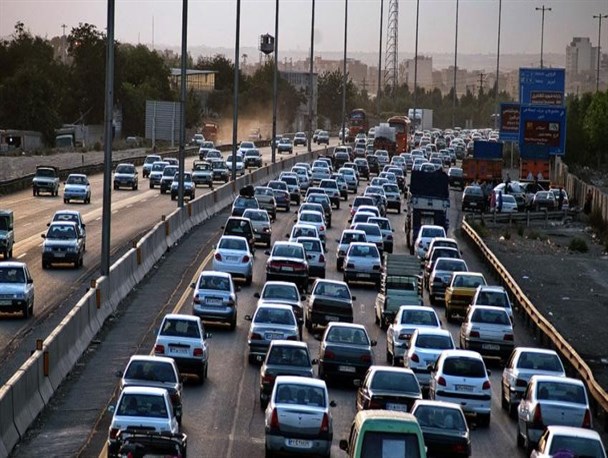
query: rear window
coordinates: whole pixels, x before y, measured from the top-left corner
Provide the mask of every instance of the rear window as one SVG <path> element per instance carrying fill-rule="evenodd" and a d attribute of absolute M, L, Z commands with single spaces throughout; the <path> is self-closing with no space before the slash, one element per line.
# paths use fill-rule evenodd
<path fill-rule="evenodd" d="M 133 394 L 125 394 L 121 399 L 120 404 L 116 411 L 116 415 L 123 416 L 131 416 L 155 418 L 168 418 L 168 413 L 164 397 L 157 395 Z"/>
<path fill-rule="evenodd" d="M 310 362 L 308 352 L 303 348 L 286 347 L 278 346 L 273 346 L 270 352 L 267 360 L 267 364 L 271 364 L 304 367 L 310 367 Z"/>
<path fill-rule="evenodd" d="M 284 245 L 279 245 L 274 247 L 272 254 L 272 256 L 283 257 L 299 258 L 300 259 L 304 258 L 304 254 L 302 248 L 298 246 Z"/>
<path fill-rule="evenodd" d="M 355 242 L 366 242 L 366 238 L 365 234 L 355 233 L 344 233 L 341 240 L 340 244 L 345 244 Z"/>
<path fill-rule="evenodd" d="M 322 249 L 320 241 L 312 240 L 298 240 L 298 242 L 302 244 L 307 252 L 322 252 Z"/>
<path fill-rule="evenodd" d="M 155 382 L 162 382 L 175 383 L 177 382 L 174 370 L 170 364 L 153 361 L 139 361 L 135 360 L 130 364 L 124 376 L 125 379 L 133 379 L 150 381 Z"/>
<path fill-rule="evenodd" d="M 471 317 L 471 321 L 478 323 L 506 325 L 510 324 L 510 321 L 507 315 L 504 311 L 496 311 L 492 310 L 476 309 Z"/>
<path fill-rule="evenodd" d="M 453 349 L 453 345 L 452 341 L 449 336 L 439 335 L 419 335 L 416 340 L 415 345 L 416 347 L 426 349 L 441 349 L 439 350 Z"/>
<path fill-rule="evenodd" d="M 445 237 L 445 232 L 443 229 L 439 228 L 423 228 L 421 233 L 421 237 L 433 238 L 436 237 Z"/>
<path fill-rule="evenodd" d="M 423 325 L 432 326 L 438 326 L 437 319 L 434 312 L 430 311 L 414 310 L 409 311 L 403 311 L 401 319 L 401 324 Z"/>
<path fill-rule="evenodd" d="M 520 355 L 517 363 L 517 367 L 523 369 L 531 369 L 543 371 L 551 371 L 558 372 L 563 371 L 563 367 L 557 355 L 552 354 L 529 352 L 525 352 Z"/>
<path fill-rule="evenodd" d="M 167 336 L 194 338 L 201 338 L 199 327 L 196 322 L 192 320 L 170 319 L 166 319 L 161 326 L 160 335 Z"/>
<path fill-rule="evenodd" d="M 556 455 L 558 451 L 565 450 L 571 451 L 573 457 L 590 457 L 605 458 L 606 455 L 602 449 L 601 443 L 597 440 L 589 438 L 576 437 L 564 435 L 554 435 L 549 452 L 550 455 Z"/>
<path fill-rule="evenodd" d="M 504 307 L 508 307 L 508 302 L 506 294 L 502 292 L 485 291 L 481 291 L 478 295 L 476 300 L 476 304 L 480 305 L 484 305 Z"/>
<path fill-rule="evenodd" d="M 352 256 L 370 258 L 379 258 L 379 253 L 376 247 L 374 246 L 351 245 L 347 255 Z"/>
<path fill-rule="evenodd" d="M 371 389 L 382 390 L 387 390 L 405 392 L 416 392 L 420 390 L 415 375 L 408 373 L 389 371 L 377 371 L 374 375 L 371 384 Z"/>
<path fill-rule="evenodd" d="M 464 431 L 468 430 L 462 414 L 455 409 L 440 407 L 425 405 L 420 405 L 414 413 L 421 427 L 428 427 L 452 430 Z"/>
<path fill-rule="evenodd" d="M 483 362 L 477 359 L 464 357 L 449 357 L 444 360 L 443 367 L 443 373 L 450 376 L 471 377 L 486 377 L 487 375 Z"/>
<path fill-rule="evenodd" d="M 248 245 L 246 239 L 230 238 L 221 238 L 219 244 L 219 248 L 222 249 L 238 250 L 243 251 L 247 251 L 247 247 Z"/>
<path fill-rule="evenodd" d="M 337 343 L 359 345 L 369 345 L 369 340 L 364 330 L 358 328 L 338 327 L 333 327 L 328 332 L 325 340 L 328 342 Z"/>
<path fill-rule="evenodd" d="M 421 452 L 419 448 L 418 435 L 414 433 L 396 433 L 388 432 L 366 431 L 362 442 L 361 457 L 380 457 L 403 458 L 410 458 L 419 457 Z"/>
<path fill-rule="evenodd" d="M 315 386 L 309 386 L 297 384 L 282 384 L 277 387 L 275 401 L 277 403 L 314 406 L 323 407 L 326 405 L 325 392 L 323 388 Z"/>
<path fill-rule="evenodd" d="M 353 202 L 352 207 L 355 208 L 364 205 L 368 205 L 372 206 L 374 205 L 374 201 L 370 198 L 356 197 Z"/>
<path fill-rule="evenodd" d="M 329 283 L 323 282 L 319 282 L 315 288 L 312 294 L 345 299 L 350 299 L 351 297 L 349 290 L 345 285 L 339 284 Z"/>
<path fill-rule="evenodd" d="M 575 385 L 570 383 L 554 382 L 539 382 L 537 385 L 537 398 L 540 400 L 548 400 L 582 404 L 586 404 L 587 400 L 584 387 L 581 385 Z"/>
<path fill-rule="evenodd" d="M 262 297 L 266 299 L 275 299 L 298 300 L 299 299 L 296 288 L 283 285 L 267 284 L 264 289 Z"/>
<path fill-rule="evenodd" d="M 253 321 L 255 323 L 267 323 L 283 325 L 294 325 L 295 323 L 293 313 L 289 310 L 280 309 L 280 308 L 263 307 L 258 309 Z"/>

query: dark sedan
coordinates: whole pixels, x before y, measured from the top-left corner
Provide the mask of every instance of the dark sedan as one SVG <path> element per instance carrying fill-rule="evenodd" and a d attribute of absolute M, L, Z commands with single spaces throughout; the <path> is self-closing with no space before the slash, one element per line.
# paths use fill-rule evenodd
<path fill-rule="evenodd" d="M 368 169 L 369 173 L 372 173 L 379 174 L 379 164 L 377 156 L 372 155 L 368 155 L 366 159 L 368 163 Z"/>
<path fill-rule="evenodd" d="M 306 291 L 308 284 L 308 264 L 306 258 L 305 250 L 302 244 L 292 242 L 276 241 L 271 252 L 266 252 L 269 257 L 266 264 L 266 281 L 277 280 L 291 282 L 295 283 L 302 291 Z"/>
<path fill-rule="evenodd" d="M 312 290 L 305 312 L 305 325 L 307 330 L 311 333 L 314 325 L 325 325 L 336 321 L 353 323 L 353 301 L 357 299 L 353 295 L 352 297 L 348 286 L 343 282 L 325 279 L 317 279 L 313 285 Z"/>
<path fill-rule="evenodd" d="M 381 366 L 371 366 L 368 371 L 363 381 L 360 385 L 356 397 L 356 405 L 357 411 L 363 410 L 374 409 L 393 410 L 406 412 L 410 412 L 414 403 L 418 400 L 422 400 L 422 393 L 417 378 L 411 369 Z"/>
<path fill-rule="evenodd" d="M 288 212 L 290 211 L 291 207 L 291 198 L 289 192 L 284 190 L 278 189 L 273 189 L 274 196 L 277 208 L 281 208 Z"/>
<path fill-rule="evenodd" d="M 538 191 L 534 196 L 531 205 L 532 209 L 537 211 L 542 209 L 546 209 L 550 211 L 555 210 L 557 206 L 557 202 L 554 194 L 550 191 Z"/>
<path fill-rule="evenodd" d="M 458 167 L 450 167 L 448 171 L 448 178 L 449 186 L 460 189 L 464 189 L 464 182 L 463 169 Z"/>
<path fill-rule="evenodd" d="M 363 177 L 367 180 L 369 180 L 370 169 L 367 160 L 363 158 L 355 158 L 354 163 L 356 164 L 359 175 L 362 179 Z"/>
<path fill-rule="evenodd" d="M 466 186 L 464 190 L 462 198 L 462 211 L 484 212 L 486 208 L 486 198 L 481 187 L 479 186 Z"/>

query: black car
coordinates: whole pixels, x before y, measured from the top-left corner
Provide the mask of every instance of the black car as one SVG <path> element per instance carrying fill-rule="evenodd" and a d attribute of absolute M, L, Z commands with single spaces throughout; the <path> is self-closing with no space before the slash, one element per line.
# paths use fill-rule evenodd
<path fill-rule="evenodd" d="M 312 290 L 305 312 L 305 327 L 310 333 L 315 325 L 326 325 L 333 321 L 353 323 L 353 302 L 357 298 L 351 295 L 348 285 L 344 282 L 325 279 L 317 279 L 313 285 Z"/>
<path fill-rule="evenodd" d="M 379 170 L 380 166 L 378 161 L 378 157 L 374 155 L 368 155 L 366 159 L 368 164 L 369 172 L 370 173 L 372 173 L 379 174 Z"/>
<path fill-rule="evenodd" d="M 357 169 L 359 173 L 359 177 L 362 178 L 364 177 L 367 180 L 369 180 L 370 169 L 367 160 L 363 158 L 356 158 L 354 161 L 357 167 Z"/>
<path fill-rule="evenodd" d="M 350 157 L 349 153 L 344 151 L 339 151 L 341 152 L 336 152 L 333 159 L 333 163 L 336 170 L 343 166 L 343 164 L 350 161 Z"/>
<path fill-rule="evenodd" d="M 247 196 L 239 195 L 235 200 L 232 207 L 231 216 L 242 216 L 246 209 L 259 209 L 259 204 L 256 198 Z"/>
<path fill-rule="evenodd" d="M 319 350 L 319 363 L 318 374 L 320 379 L 325 380 L 331 377 L 336 377 L 354 379 L 362 379 L 373 362 L 372 347 L 376 345 L 376 341 L 370 339 L 363 325 L 348 323 L 330 323 L 325 331 Z"/>
<path fill-rule="evenodd" d="M 283 208 L 287 212 L 289 212 L 291 208 L 291 197 L 288 191 L 280 189 L 273 189 L 274 196 L 276 203 L 276 208 Z"/>
<path fill-rule="evenodd" d="M 381 366 L 371 366 L 357 392 L 356 399 L 356 411 L 373 409 L 392 410 L 400 410 L 409 412 L 416 401 L 422 399 L 421 389 L 416 376 L 411 369 Z"/>
<path fill-rule="evenodd" d="M 449 186 L 463 190 L 464 188 L 464 182 L 463 169 L 458 167 L 451 167 L 448 171 L 448 176 Z"/>
<path fill-rule="evenodd" d="M 474 211 L 484 212 L 486 209 L 486 198 L 481 187 L 479 186 L 468 186 L 464 188 L 462 199 L 462 211 Z"/>
<path fill-rule="evenodd" d="M 253 227 L 250 220 L 247 218 L 232 216 L 227 219 L 227 220 L 223 228 L 223 235 L 230 235 L 243 237 L 247 239 L 251 252 L 254 253 L 255 251 L 255 237 Z"/>

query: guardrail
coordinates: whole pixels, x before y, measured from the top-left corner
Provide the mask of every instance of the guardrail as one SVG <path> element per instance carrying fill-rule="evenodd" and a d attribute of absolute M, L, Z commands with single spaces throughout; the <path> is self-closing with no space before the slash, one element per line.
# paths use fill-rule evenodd
<path fill-rule="evenodd" d="M 516 223 L 524 223 L 530 227 L 530 222 L 539 221 L 544 221 L 547 225 L 549 221 L 573 219 L 578 215 L 578 210 L 549 211 L 545 209 L 540 211 L 530 212 L 532 211 L 508 213 L 498 213 L 494 212 L 490 213 L 467 212 L 464 219 L 471 222 L 480 221 L 480 222 L 505 223 L 511 224 Z"/>
<path fill-rule="evenodd" d="M 481 238 L 467 222 L 463 220 L 462 227 L 464 232 L 476 246 L 489 266 L 493 269 L 502 284 L 516 301 L 519 306 L 519 310 L 524 316 L 526 325 L 533 328 L 543 347 L 549 346 L 558 351 L 585 384 L 592 398 L 591 403 L 592 410 L 596 418 L 602 416 L 604 431 L 608 431 L 608 394 L 595 379 L 591 369 L 575 350 L 561 335 L 549 321 L 539 312 L 507 270 Z"/>
<path fill-rule="evenodd" d="M 109 316 L 115 312 L 119 304 L 148 273 L 166 252 L 186 233 L 231 204 L 242 186 L 262 184 L 300 161 L 308 161 L 328 148 L 310 153 L 293 154 L 276 163 L 257 169 L 217 188 L 213 192 L 203 195 L 164 217 L 118 260 L 111 266 L 109 275 L 91 281 L 91 287 L 47 338 L 37 341 L 37 347 L 26 361 L 0 390 L 0 458 L 6 458 L 49 401 L 66 376 L 72 369 Z"/>

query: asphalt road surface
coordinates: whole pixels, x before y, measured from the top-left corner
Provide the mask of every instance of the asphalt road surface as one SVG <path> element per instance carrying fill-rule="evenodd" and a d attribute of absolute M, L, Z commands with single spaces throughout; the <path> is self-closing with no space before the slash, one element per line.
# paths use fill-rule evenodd
<path fill-rule="evenodd" d="M 36 425 L 13 455 L 18 456 L 58 455 L 105 456 L 104 446 L 111 416 L 106 410 L 108 405 L 115 401 L 117 380 L 112 373 L 123 369 L 130 355 L 137 353 L 146 354 L 152 350 L 155 332 L 162 316 L 173 311 L 189 314 L 191 310 L 191 291 L 188 286 L 202 269 L 207 269 L 212 245 L 218 238 L 221 225 L 228 214 L 224 212 L 193 231 L 176 247 L 121 305 L 117 318 L 106 325 L 98 341 L 92 345 L 69 379 L 60 389 L 50 407 L 45 410 Z M 258 402 L 259 366 L 249 364 L 247 358 L 247 335 L 249 324 L 243 317 L 254 312 L 256 301 L 252 294 L 260 290 L 265 280 L 264 267 L 266 256 L 258 249 L 256 256 L 253 284 L 239 291 L 239 318 L 237 330 L 232 332 L 221 326 L 208 325 L 207 330 L 212 333 L 209 378 L 202 387 L 193 381 L 185 383 L 183 429 L 188 435 L 188 452 L 191 456 L 214 457 L 264 457 L 264 418 Z M 493 390 L 492 417 L 489 428 L 477 428 L 472 431 L 472 457 L 514 457 L 525 456 L 515 445 L 516 424 L 501 409 L 499 397 L 501 369 L 497 363 L 488 362 Z M 373 309 L 376 293 L 370 286 L 359 285 L 350 287 L 357 299 L 355 305 L 355 321 L 365 325 L 372 339 L 376 339 L 375 364 L 385 364 L 386 337 L 384 331 L 374 324 Z M 333 409 L 334 431 L 333 456 L 345 456 L 338 448 L 339 439 L 346 438 L 355 412 L 355 386 L 331 384 L 330 396 L 338 405 Z M 348 206 L 343 202 L 340 210 L 334 210 L 334 225 L 327 234 L 328 263 L 327 278 L 342 279 L 335 269 L 335 240 L 347 225 Z M 293 222 L 293 214 L 280 213 L 273 227 L 273 240 L 283 240 Z M 405 217 L 391 212 L 389 216 L 396 230 L 395 252 L 406 252 L 403 230 Z M 465 242 L 460 239 L 461 247 L 470 270 L 483 272 L 492 284 L 490 275 Z M 459 193 L 452 193 L 451 233 L 459 239 Z M 516 345 L 534 345 L 533 337 L 525 333 L 525 326 L 515 319 Z M 304 337 L 314 358 L 318 354 L 319 338 L 304 331 Z M 456 337 L 459 325 L 443 323 Z M 443 310 L 437 309 L 439 316 L 443 317 Z"/>

